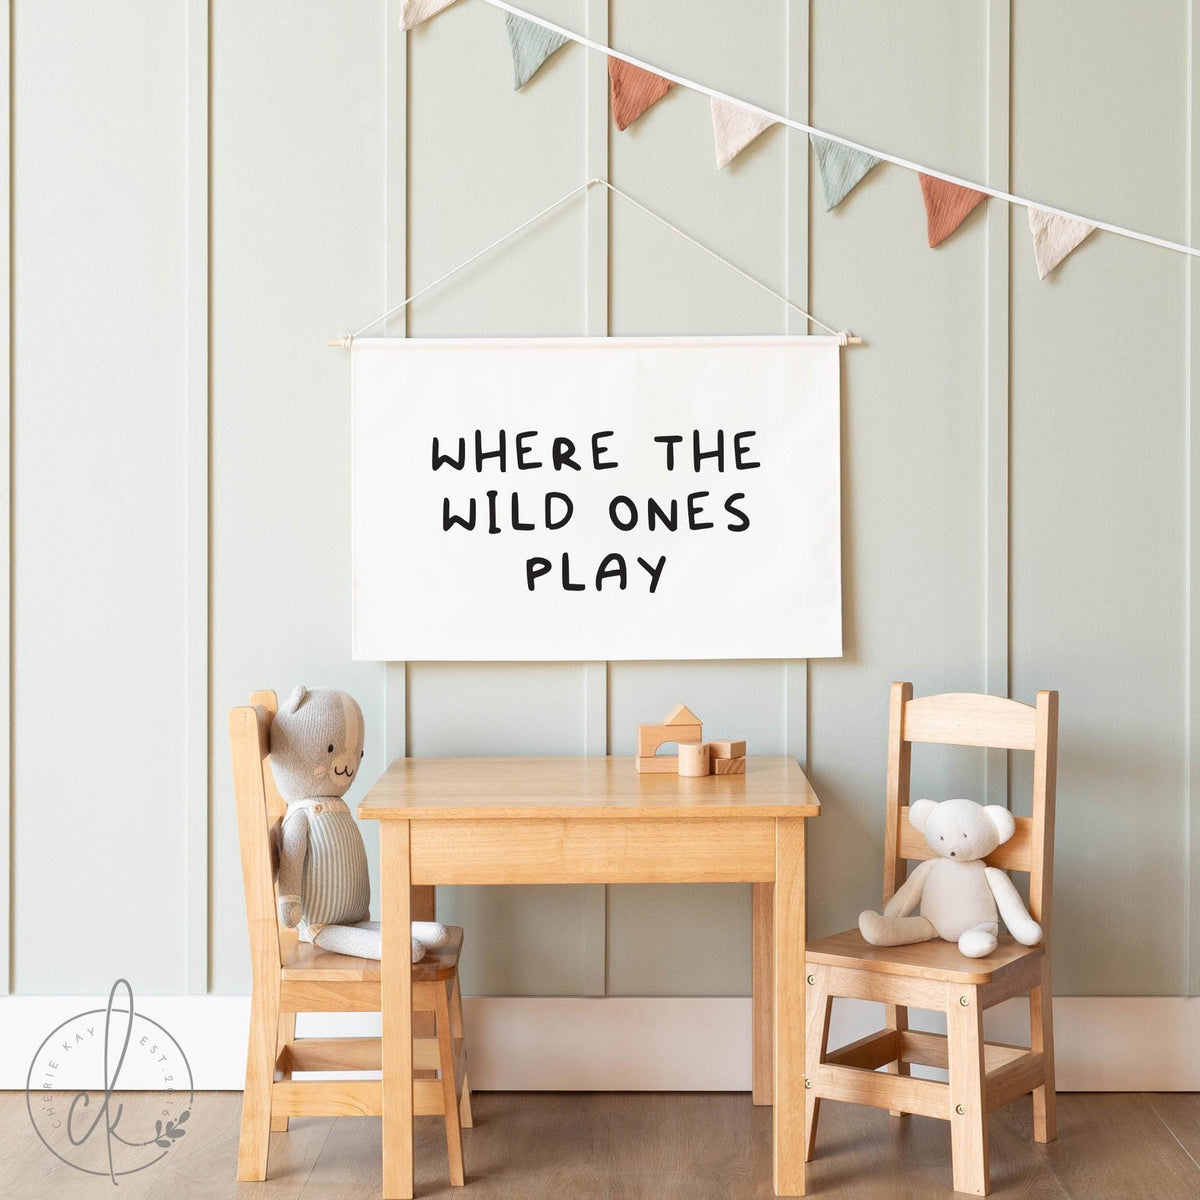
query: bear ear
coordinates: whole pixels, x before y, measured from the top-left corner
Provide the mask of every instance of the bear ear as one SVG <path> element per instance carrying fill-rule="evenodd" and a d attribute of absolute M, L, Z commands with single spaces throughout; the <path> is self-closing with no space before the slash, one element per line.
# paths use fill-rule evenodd
<path fill-rule="evenodd" d="M 1007 808 L 997 805 L 987 805 L 982 809 L 996 828 L 999 838 L 999 844 L 1003 844 L 1011 839 L 1015 832 L 1016 826 L 1015 818 Z"/>
<path fill-rule="evenodd" d="M 928 820 L 937 806 L 936 802 L 926 799 L 919 799 L 910 806 L 909 817 L 910 824 L 919 832 L 923 831 Z"/>
<path fill-rule="evenodd" d="M 280 710 L 290 715 L 295 713 L 309 694 L 307 688 L 303 685 L 296 685 L 283 704 Z"/>

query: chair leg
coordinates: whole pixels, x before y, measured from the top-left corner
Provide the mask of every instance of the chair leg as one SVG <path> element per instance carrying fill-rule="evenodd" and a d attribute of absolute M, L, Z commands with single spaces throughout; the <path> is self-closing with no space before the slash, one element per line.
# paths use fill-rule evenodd
<path fill-rule="evenodd" d="M 953 1170 L 954 1190 L 977 1195 L 987 1195 L 989 1188 L 987 1117 L 984 1101 L 984 1083 L 985 1077 L 982 1014 L 977 985 L 950 985 L 947 989 L 947 1024 Z"/>
<path fill-rule="evenodd" d="M 451 1032 L 453 1037 L 460 1040 L 460 1055 L 464 1064 L 462 1091 L 460 1102 L 460 1123 L 463 1128 L 473 1128 L 473 1119 L 469 1081 L 466 1066 L 466 1049 L 465 1032 L 462 1014 L 461 990 L 457 971 L 454 976 L 450 999 Z"/>
<path fill-rule="evenodd" d="M 1034 1137 L 1036 1142 L 1045 1143 L 1055 1140 L 1057 1135 L 1052 1000 L 1049 956 L 1045 955 L 1042 961 L 1041 984 L 1030 991 L 1031 1049 L 1043 1054 L 1044 1084 L 1033 1091 L 1033 1111 Z"/>
<path fill-rule="evenodd" d="M 452 984 L 436 987 L 435 1016 L 443 1098 L 443 1107 L 448 1153 L 450 1181 L 452 1186 L 461 1186 L 465 1183 L 458 1101 L 456 1087 L 452 1023 L 449 997 Z"/>
<path fill-rule="evenodd" d="M 899 1031 L 908 1031 L 908 1010 L 907 1006 L 885 1005 L 885 1027 Z M 906 1076 L 911 1075 L 910 1064 L 898 1060 L 887 1067 L 888 1073 Z M 901 1117 L 907 1115 L 901 1110 L 891 1109 L 888 1113 L 894 1117 Z"/>
<path fill-rule="evenodd" d="M 280 1013 L 278 1027 L 278 1039 L 277 1052 L 281 1052 L 286 1048 L 290 1048 L 295 1039 L 296 1013 Z M 289 1128 L 289 1118 L 285 1116 L 273 1116 L 271 1120 L 271 1132 L 287 1132 Z M 291 1079 L 292 1073 L 290 1066 L 284 1073 L 284 1079 Z"/>
<path fill-rule="evenodd" d="M 809 965 L 806 975 L 805 1108 L 806 1162 L 812 1161 L 815 1153 L 815 1143 L 820 1105 L 820 1098 L 816 1089 L 816 1079 L 820 1064 L 826 1057 L 832 1002 L 828 989 L 828 968 L 821 965 Z"/>
<path fill-rule="evenodd" d="M 262 1181 L 266 1179 L 271 1121 L 271 1103 L 279 1026 L 278 993 L 266 997 L 257 985 L 253 991 L 247 1054 L 247 1062 L 237 1166 L 237 1182 Z"/>

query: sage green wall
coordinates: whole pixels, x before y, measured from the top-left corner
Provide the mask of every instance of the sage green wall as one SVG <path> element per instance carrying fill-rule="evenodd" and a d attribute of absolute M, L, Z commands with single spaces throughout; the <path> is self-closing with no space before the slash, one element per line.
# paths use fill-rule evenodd
<path fill-rule="evenodd" d="M 826 807 L 810 834 L 811 933 L 833 932 L 879 896 L 887 687 L 1062 693 L 1055 975 L 1063 994 L 1200 993 L 1200 739 L 1189 701 L 1200 685 L 1200 424 L 1196 420 L 1198 267 L 1171 253 L 1097 234 L 1046 283 L 1037 281 L 1023 210 L 988 203 L 936 252 L 927 249 L 917 179 L 882 166 L 834 213 L 825 213 L 804 136 L 776 128 L 718 174 L 705 98 L 676 89 L 625 135 L 610 127 L 604 59 L 568 46 L 516 95 L 500 11 L 464 0 L 404 38 L 396 0 L 186 0 L 47 5 L 15 0 L 11 13 L 12 110 L 11 729 L 11 915 L 11 986 L 22 992 L 102 992 L 120 972 L 142 992 L 247 990 L 244 914 L 225 738 L 225 713 L 257 687 L 323 683 L 354 691 L 368 715 L 367 779 L 397 753 L 631 752 L 634 726 L 679 700 L 763 752 L 791 752 L 805 761 Z M 369 664 L 349 659 L 348 358 L 325 346 L 591 176 L 606 176 L 745 269 L 868 342 L 843 356 L 845 657 L 808 663 Z M 1200 239 L 1200 0 L 1045 5 L 1029 0 L 749 0 L 745 1 L 537 0 L 534 10 L 686 75 L 908 157 L 1183 241 Z M 801 332 L 782 307 L 625 205 L 591 193 L 392 322 L 391 333 L 421 336 Z M 471 927 L 468 991 L 498 994 L 745 994 L 749 984 L 747 887 L 442 889 L 439 911 Z M 1027 773 L 1000 754 L 930 750 L 916 756 L 918 792 L 1026 802 Z"/>

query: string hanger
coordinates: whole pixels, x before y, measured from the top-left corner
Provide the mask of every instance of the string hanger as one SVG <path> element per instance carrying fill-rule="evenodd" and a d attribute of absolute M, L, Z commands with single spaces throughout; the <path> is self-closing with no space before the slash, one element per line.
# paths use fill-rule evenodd
<path fill-rule="evenodd" d="M 600 186 L 627 202 L 692 245 L 838 340 L 841 346 L 861 344 L 861 338 L 854 336 L 847 330 L 836 330 L 811 314 L 784 295 L 748 273 L 731 261 L 701 242 L 606 179 L 597 177 L 582 183 L 440 276 L 410 295 L 393 307 L 355 331 L 329 341 L 328 346 L 349 349 L 354 340 L 399 313 L 415 300 L 428 293 L 549 215 L 578 195 L 595 186 Z"/>
<path fill-rule="evenodd" d="M 1195 257 L 1200 257 L 1199 248 L 1035 201 L 1029 198 L 954 175 L 823 130 L 674 73 L 596 41 L 503 0 L 482 0 L 487 4 L 558 35 L 587 49 L 600 53 L 656 75 L 674 84 L 735 106 L 771 121 L 962 188 L 973 190 L 1013 205 L 1041 211 L 1090 225 L 1097 229 Z"/>

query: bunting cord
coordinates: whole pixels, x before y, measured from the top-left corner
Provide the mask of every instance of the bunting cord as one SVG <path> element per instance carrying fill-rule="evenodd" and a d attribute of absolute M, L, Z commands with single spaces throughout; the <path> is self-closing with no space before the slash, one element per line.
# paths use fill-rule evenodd
<path fill-rule="evenodd" d="M 859 340 L 845 331 L 837 331 L 812 315 L 781 293 L 776 291 L 696 239 L 606 179 L 592 178 L 572 189 L 511 230 L 407 297 L 395 306 L 352 333 L 344 335 L 330 342 L 331 346 L 349 348 L 355 339 L 394 316 L 416 300 L 439 286 L 593 186 L 601 186 L 630 204 L 692 245 L 837 339 L 841 345 L 856 344 Z"/>
<path fill-rule="evenodd" d="M 1195 257 L 1200 257 L 1199 248 L 1044 204 L 1025 197 L 947 173 L 823 130 L 676 74 L 617 50 L 502 0 L 482 0 L 487 4 L 559 35 L 584 47 L 661 77 L 677 85 L 733 105 L 777 123 L 956 186 L 969 189 L 1016 206 L 1040 210 L 1053 215 L 1088 224 L 1100 230 Z"/>

